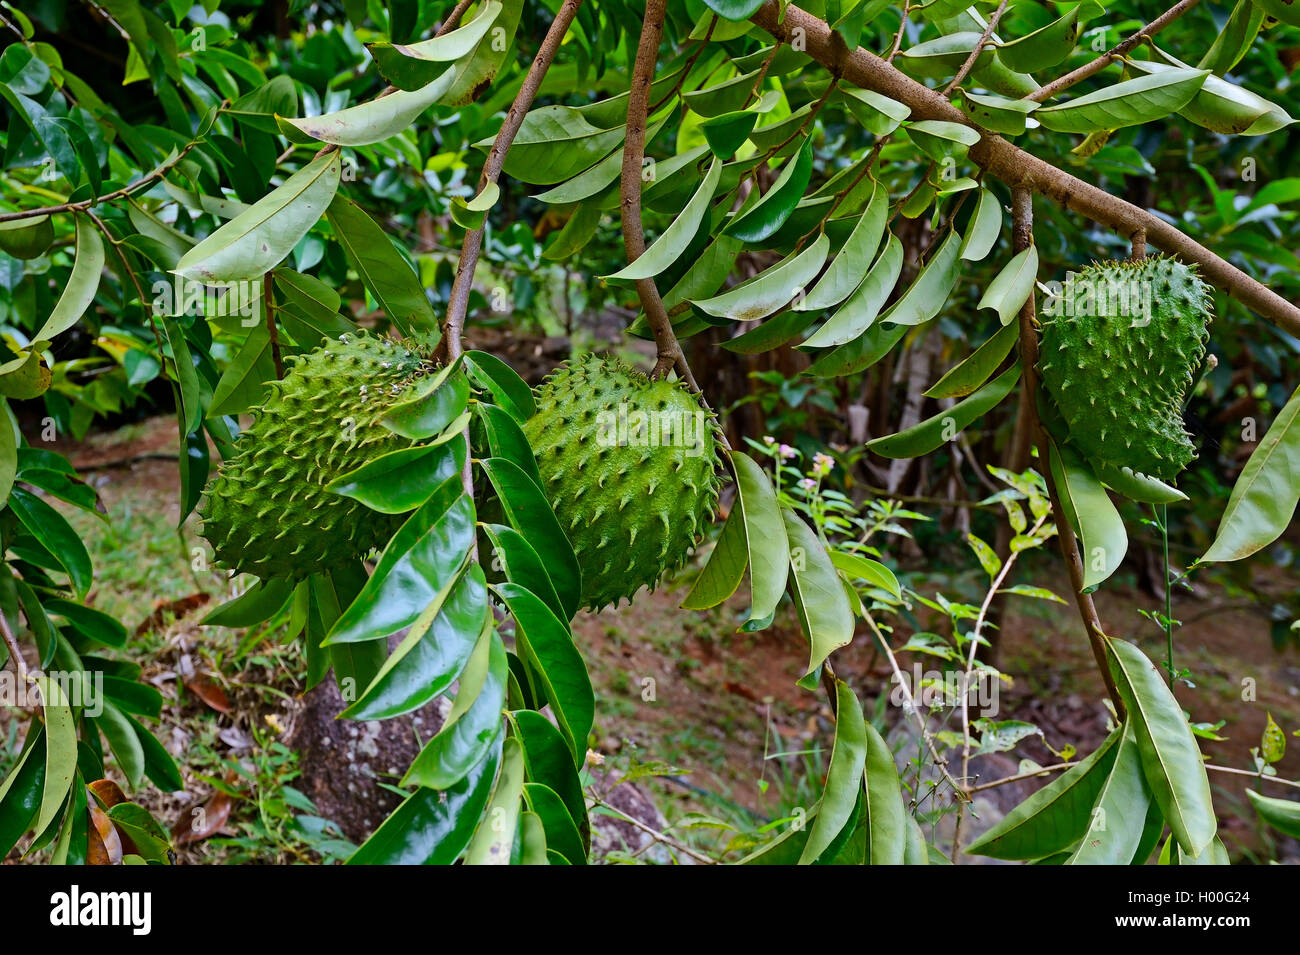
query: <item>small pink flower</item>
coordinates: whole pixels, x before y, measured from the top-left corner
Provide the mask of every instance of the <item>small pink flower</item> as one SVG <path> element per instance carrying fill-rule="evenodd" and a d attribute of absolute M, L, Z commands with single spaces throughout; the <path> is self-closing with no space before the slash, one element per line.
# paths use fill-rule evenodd
<path fill-rule="evenodd" d="M 805 478 L 800 481 L 800 486 L 806 491 L 812 492 L 817 487 L 817 482 L 811 478 Z"/>
<path fill-rule="evenodd" d="M 824 476 L 830 473 L 834 466 L 834 459 L 824 453 L 818 453 L 814 459 L 814 473 L 820 476 Z"/>
<path fill-rule="evenodd" d="M 770 446 L 774 445 L 776 442 L 775 438 L 769 435 L 770 436 L 764 436 L 763 441 L 765 445 Z"/>
<path fill-rule="evenodd" d="M 785 444 L 780 444 L 778 451 L 783 460 L 789 460 L 795 457 L 796 453 L 795 449 L 790 446 Z"/>

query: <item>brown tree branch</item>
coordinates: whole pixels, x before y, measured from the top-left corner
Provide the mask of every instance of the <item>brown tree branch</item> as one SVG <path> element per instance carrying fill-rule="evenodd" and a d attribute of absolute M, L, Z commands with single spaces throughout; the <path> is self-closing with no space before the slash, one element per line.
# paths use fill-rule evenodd
<path fill-rule="evenodd" d="M 1145 40 L 1150 38 L 1198 4 L 1200 0 L 1180 0 L 1180 2 L 1137 32 L 1094 60 L 1047 84 L 1024 98 L 1038 102 L 1044 102 L 1057 94 L 1094 75 L 1125 55 Z"/>
<path fill-rule="evenodd" d="M 948 97 L 963 82 L 974 66 L 997 26 L 1006 9 L 1007 0 L 1002 0 L 999 6 L 989 19 L 979 40 L 955 76 L 943 90 L 943 96 Z"/>
<path fill-rule="evenodd" d="M 1123 716 L 1124 708 L 1108 666 L 1105 650 L 1106 635 L 1091 595 L 1084 592 L 1083 566 L 1076 537 L 1065 514 L 1048 462 L 1048 438 L 1037 415 L 1038 380 L 1037 376 L 1038 340 L 1034 308 L 1022 308 L 1019 317 L 1019 350 L 1025 394 L 1022 410 L 1029 409 L 1031 431 L 1037 435 L 1040 467 L 1046 482 L 1057 527 L 1059 544 L 1066 566 L 1075 600 L 1098 670 L 1117 713 Z M 1032 193 L 1024 186 L 1013 189 L 1013 231 L 1017 244 L 1025 241 L 1025 248 L 1032 239 Z"/>
<path fill-rule="evenodd" d="M 5 615 L 0 610 L 0 633 L 3 637 L 3 641 L 9 652 L 20 687 L 25 687 L 29 680 L 28 669 L 21 648 Z"/>
<path fill-rule="evenodd" d="M 479 193 L 490 183 L 496 183 L 500 178 L 506 156 L 514 140 L 563 39 L 573 21 L 582 0 L 566 0 L 555 17 L 490 149 L 479 182 Z M 443 341 L 440 346 L 444 359 L 452 362 L 463 353 L 462 336 L 474 274 L 482 249 L 484 228 L 467 230 L 463 241 L 443 326 Z"/>
<path fill-rule="evenodd" d="M 646 250 L 642 220 L 641 191 L 649 97 L 666 13 L 666 0 L 647 0 L 630 89 L 621 173 L 621 219 L 626 257 L 629 263 L 640 257 Z M 651 377 L 662 378 L 673 368 L 684 369 L 693 391 L 699 390 L 685 365 L 680 346 L 653 278 L 636 280 L 635 286 L 657 346 L 657 361 Z"/>
<path fill-rule="evenodd" d="M 799 29 L 807 54 L 832 72 L 861 87 L 885 95 L 911 108 L 913 119 L 943 120 L 968 125 L 980 132 L 982 140 L 970 149 L 970 156 L 984 171 L 1011 186 L 1022 186 L 1127 237 L 1144 228 L 1150 243 L 1199 266 L 1205 279 L 1290 334 L 1300 337 L 1300 309 L 1160 218 L 1075 177 L 975 125 L 936 90 L 922 85 L 863 48 L 849 52 L 825 22 L 793 5 L 786 6 L 782 17 L 780 0 L 767 0 L 751 19 L 776 39 L 789 42 Z"/>
<path fill-rule="evenodd" d="M 284 375 L 283 362 L 275 319 L 273 300 L 273 273 L 269 270 L 263 277 L 263 300 L 265 321 L 269 339 L 274 368 L 277 380 L 283 379 Z"/>
<path fill-rule="evenodd" d="M 200 140 L 194 140 L 187 144 L 174 159 L 164 163 L 150 173 L 119 189 L 99 197 L 73 202 L 0 214 L 0 222 L 4 222 L 72 211 L 86 211 L 100 204 L 129 196 L 162 178 L 183 159 L 194 148 L 199 144 Z M 224 101 L 220 108 L 224 109 L 227 104 Z"/>

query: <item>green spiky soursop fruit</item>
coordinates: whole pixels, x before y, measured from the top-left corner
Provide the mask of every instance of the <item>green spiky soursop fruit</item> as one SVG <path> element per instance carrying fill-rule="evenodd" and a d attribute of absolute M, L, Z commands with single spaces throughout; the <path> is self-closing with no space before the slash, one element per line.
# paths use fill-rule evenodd
<path fill-rule="evenodd" d="M 681 566 L 716 512 L 719 482 L 716 422 L 682 383 L 648 378 L 617 361 L 588 356 L 563 365 L 535 391 L 537 411 L 523 428 L 535 452 L 545 491 L 574 550 L 582 572 L 583 605 L 594 610 L 632 596 L 641 586 L 654 586 L 667 571 Z"/>
<path fill-rule="evenodd" d="M 1127 262 L 1102 262 L 1070 276 L 1060 292 L 1044 303 L 1039 367 L 1045 389 L 1068 426 L 1068 442 L 1090 460 L 1171 481 L 1195 456 L 1195 449 L 1183 424 L 1183 403 L 1205 353 L 1210 318 L 1209 289 L 1189 266 L 1164 257 Z"/>
<path fill-rule="evenodd" d="M 203 533 L 222 565 L 262 577 L 301 578 L 385 544 L 401 519 L 374 512 L 361 503 L 325 489 L 334 478 L 353 470 L 379 454 L 412 444 L 380 424 L 384 415 L 406 395 L 411 385 L 433 369 L 433 363 L 411 346 L 359 332 L 346 335 L 304 355 L 285 358 L 294 365 L 282 380 L 271 383 L 271 392 L 253 426 L 239 438 L 237 455 L 224 462 L 219 474 L 208 487 L 200 512 L 204 520 Z"/>

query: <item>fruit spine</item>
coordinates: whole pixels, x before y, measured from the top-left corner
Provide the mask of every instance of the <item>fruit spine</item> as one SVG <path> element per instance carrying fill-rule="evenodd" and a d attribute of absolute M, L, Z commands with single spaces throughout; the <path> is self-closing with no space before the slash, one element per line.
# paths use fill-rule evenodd
<path fill-rule="evenodd" d="M 665 573 L 682 565 L 716 512 L 719 483 L 716 421 L 682 383 L 651 379 L 616 360 L 587 356 L 563 365 L 536 390 L 537 413 L 525 424 L 525 432 L 535 452 L 544 488 L 577 557 L 583 575 L 582 600 L 588 608 L 597 609 L 633 595 L 641 586 L 655 586 Z"/>
<path fill-rule="evenodd" d="M 204 520 L 203 533 L 223 565 L 258 576 L 297 579 L 366 553 L 387 541 L 398 521 L 325 489 L 335 477 L 357 468 L 375 456 L 412 443 L 386 429 L 380 420 L 431 367 L 433 363 L 406 345 L 360 332 L 346 335 L 302 356 L 287 356 L 292 368 L 282 380 L 270 383 L 271 392 L 253 426 L 238 440 L 238 454 L 223 463 L 220 473 L 209 486 L 200 513 Z"/>
<path fill-rule="evenodd" d="M 1070 277 L 1060 293 L 1047 300 L 1043 309 L 1039 367 L 1045 389 L 1068 426 L 1068 442 L 1092 462 L 1170 481 L 1195 457 L 1195 449 L 1183 424 L 1183 404 L 1205 352 L 1210 318 L 1209 289 L 1192 268 L 1162 256 L 1129 262 L 1099 262 Z"/>

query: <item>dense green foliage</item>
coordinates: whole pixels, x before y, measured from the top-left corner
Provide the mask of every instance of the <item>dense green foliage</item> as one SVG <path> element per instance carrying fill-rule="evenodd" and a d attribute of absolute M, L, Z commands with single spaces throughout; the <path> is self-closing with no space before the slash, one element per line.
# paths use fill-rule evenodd
<path fill-rule="evenodd" d="M 970 682 L 1001 677 L 981 658 L 994 595 L 1060 599 L 1005 581 L 1018 556 L 1062 535 L 1083 553 L 1080 601 L 1118 570 L 1136 522 L 1124 498 L 1160 506 L 1160 527 L 1212 564 L 1256 555 L 1291 560 L 1281 539 L 1300 495 L 1293 299 L 1300 294 L 1291 67 L 1300 32 L 1279 3 L 1197 4 L 1150 40 L 1128 46 L 1075 86 L 1043 87 L 1113 48 L 1158 12 L 1136 3 L 813 0 L 805 9 L 834 33 L 814 50 L 806 30 L 778 44 L 760 25 L 774 0 L 689 0 L 667 4 L 661 41 L 636 56 L 650 2 L 483 0 L 450 25 L 451 4 L 413 0 L 267 3 L 40 0 L 21 9 L 0 1 L 4 155 L 0 215 L 0 544 L 0 612 L 12 645 L 64 684 L 10 662 L 40 711 L 0 792 L 0 850 L 20 841 L 58 861 L 122 861 L 121 831 L 147 862 L 167 861 L 167 835 L 142 808 L 92 786 L 114 770 L 130 788 L 181 786 L 176 764 L 142 721 L 158 717 L 161 696 L 119 657 L 127 627 L 87 603 L 95 572 L 85 545 L 48 497 L 96 514 L 96 493 L 45 443 L 155 404 L 175 411 L 183 520 L 204 494 L 210 556 L 259 578 L 204 622 L 242 628 L 280 617 L 304 646 L 309 686 L 335 674 L 352 720 L 407 715 L 456 688 L 450 717 L 406 771 L 400 806 L 351 857 L 353 862 L 586 862 L 592 846 L 584 777 L 597 700 L 571 625 L 578 608 L 615 602 L 680 563 L 715 509 L 713 433 L 697 458 L 677 447 L 594 450 L 593 416 L 621 402 L 700 409 L 685 387 L 588 360 L 534 394 L 514 368 L 486 351 L 461 352 L 461 331 L 583 331 L 581 320 L 633 305 L 626 331 L 715 370 L 699 380 L 711 404 L 767 412 L 745 451 L 727 449 L 736 495 L 684 607 L 714 608 L 750 584 L 743 630 L 765 629 L 789 606 L 810 647 L 801 688 L 828 693 L 837 724 L 824 786 L 797 824 L 752 834 L 746 862 L 927 862 L 953 854 L 919 826 L 921 773 L 901 779 L 879 719 L 833 671 L 833 656 L 860 632 L 887 655 L 918 648 Z M 1163 840 L 1165 857 L 1225 859 L 1197 739 L 1169 685 L 1180 676 L 1171 651 L 1163 676 L 1133 644 L 1088 627 L 1115 705 L 1111 737 L 964 849 L 1008 859 L 1144 863 Z M 1039 281 L 1135 253 L 1134 238 L 1081 216 L 1064 178 L 1031 203 L 988 171 L 989 144 L 1001 139 L 1166 221 L 1287 300 L 1254 315 L 1239 303 L 1245 284 L 1209 290 L 1172 259 L 1130 267 L 1157 287 L 1149 326 L 1114 325 L 1124 357 L 1044 316 L 1041 366 L 1034 298 Z M 902 586 L 878 539 L 918 516 L 868 494 L 878 459 L 933 458 L 936 473 L 961 473 L 961 442 L 1005 485 L 988 504 L 1006 520 L 1003 549 L 968 535 L 989 587 L 980 606 Z M 919 721 L 945 814 L 966 813 L 969 755 L 1010 750 L 1024 728 L 962 715 L 958 731 L 938 741 L 904 685 L 903 719 Z M 853 83 L 825 51 L 861 47 L 889 60 L 869 68 L 902 99 Z M 916 608 L 947 620 L 951 636 L 893 637 Z M 1037 443 L 1038 371 L 1061 413 Z M 1259 801 L 1260 817 L 1288 832 L 1300 803 Z M 1212 366 L 1200 378 L 1205 294 L 1213 294 Z M 1281 602 L 1273 635 L 1285 643 L 1300 608 Z M 87 706 L 87 674 L 107 674 L 102 708 Z M 874 411 L 868 443 L 848 424 L 849 408 Z M 1123 438 L 1096 421 L 1124 398 Z M 1169 488 L 1189 458 L 1183 400 L 1200 460 Z M 920 116 L 936 92 L 959 113 Z M 1098 807 L 1127 823 L 1092 832 Z M 1238 449 L 1256 444 L 1237 478 L 1228 469 Z M 1229 571 L 1250 591 L 1248 563 Z M 1071 361 L 1091 379 L 1066 382 Z"/>

